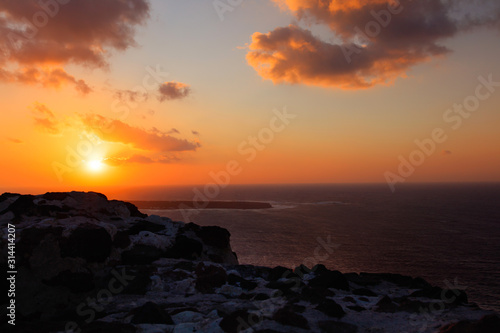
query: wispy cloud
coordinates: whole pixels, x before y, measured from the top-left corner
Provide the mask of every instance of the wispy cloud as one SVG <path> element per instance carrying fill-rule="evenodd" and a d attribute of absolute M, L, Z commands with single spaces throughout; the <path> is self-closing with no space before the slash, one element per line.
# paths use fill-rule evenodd
<path fill-rule="evenodd" d="M 40 130 L 47 133 L 55 135 L 61 134 L 60 124 L 53 112 L 44 105 L 36 102 L 32 110 L 33 114 L 33 117 L 36 127 Z"/>
<path fill-rule="evenodd" d="M 164 164 L 168 164 L 177 162 L 181 159 L 175 156 L 165 155 L 160 155 L 155 157 L 151 157 L 142 155 L 135 154 L 128 157 L 124 157 L 116 156 L 104 159 L 104 162 L 109 165 L 114 166 L 118 166 L 126 164 L 151 164 L 155 163 Z"/>
<path fill-rule="evenodd" d="M 23 143 L 23 141 L 19 139 L 7 137 L 6 140 L 12 143 L 19 144 Z"/>
<path fill-rule="evenodd" d="M 131 126 L 119 120 L 115 120 L 94 114 L 82 116 L 82 121 L 89 131 L 97 133 L 100 139 L 112 143 L 120 143 L 131 146 L 132 148 L 155 152 L 171 152 L 194 151 L 200 147 L 199 143 L 173 137 L 166 133 L 154 128 L 150 130 L 146 130 L 136 127 Z"/>

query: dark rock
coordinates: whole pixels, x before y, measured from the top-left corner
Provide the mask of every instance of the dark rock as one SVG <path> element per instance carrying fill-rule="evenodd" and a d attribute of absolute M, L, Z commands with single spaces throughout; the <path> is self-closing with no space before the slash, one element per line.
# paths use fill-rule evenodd
<path fill-rule="evenodd" d="M 319 273 L 315 271 L 315 277 L 308 282 L 309 286 L 314 287 L 331 288 L 345 290 L 349 290 L 349 284 L 347 280 L 341 272 L 337 271 L 325 271 Z"/>
<path fill-rule="evenodd" d="M 384 281 L 392 283 L 400 287 L 404 287 L 409 288 L 414 286 L 423 285 L 429 285 L 426 281 L 420 278 L 415 279 L 409 276 L 405 276 L 400 274 L 384 273 L 366 273 L 362 272 L 357 279 L 351 276 L 354 282 L 360 285 L 366 286 L 379 284 L 380 282 Z"/>
<path fill-rule="evenodd" d="M 134 325 L 130 324 L 120 323 L 112 322 L 114 323 L 96 321 L 82 327 L 81 333 L 99 333 L 103 332 L 118 333 L 136 333 L 137 331 Z"/>
<path fill-rule="evenodd" d="M 224 315 L 222 321 L 218 324 L 224 332 L 232 333 L 236 333 L 247 329 L 261 321 L 261 317 L 256 320 L 257 315 L 251 314 L 246 310 L 238 310 L 228 314 Z"/>
<path fill-rule="evenodd" d="M 347 323 L 340 322 L 334 321 L 323 321 L 318 323 L 318 327 L 320 328 L 321 332 L 328 333 L 356 333 L 359 331 L 358 330 L 357 326 Z"/>
<path fill-rule="evenodd" d="M 89 262 L 103 262 L 110 256 L 112 245 L 112 240 L 110 235 L 104 228 L 94 224 L 88 223 L 80 225 L 77 229 L 73 231 L 67 239 L 63 238 L 60 243 L 61 253 L 61 257 L 78 257 L 86 259 Z"/>
<path fill-rule="evenodd" d="M 48 192 L 43 195 L 42 196 L 43 199 L 51 201 L 53 200 L 62 201 L 71 195 L 67 192 Z"/>
<path fill-rule="evenodd" d="M 174 269 L 179 269 L 190 272 L 195 270 L 195 263 L 192 261 L 180 261 L 174 265 Z"/>
<path fill-rule="evenodd" d="M 269 276 L 272 269 L 268 267 L 248 265 L 230 265 L 226 267 L 229 270 L 234 270 L 238 272 L 241 276 L 242 277 L 248 279 L 248 278 L 252 279 L 260 277 L 261 278 L 267 281 L 269 281 Z"/>
<path fill-rule="evenodd" d="M 131 203 L 127 202 L 122 202 L 125 204 L 129 211 L 132 218 L 133 217 L 145 218 L 149 215 L 141 213 L 135 205 Z"/>
<path fill-rule="evenodd" d="M 195 270 L 197 276 L 195 288 L 199 291 L 205 293 L 213 293 L 215 288 L 221 287 L 223 285 L 227 282 L 227 274 L 223 267 L 212 265 L 208 265 L 204 263 L 199 263 Z"/>
<path fill-rule="evenodd" d="M 16 320 L 16 324 L 14 329 L 11 324 L 7 324 L 0 326 L 0 330 L 3 332 L 42 333 L 63 332 L 65 331 L 65 323 L 48 321 L 33 320 L 32 318 L 21 318 Z"/>
<path fill-rule="evenodd" d="M 325 298 L 326 297 L 330 297 L 335 296 L 334 292 L 328 289 L 319 287 L 312 287 L 308 286 L 304 288 L 303 289 L 300 296 L 302 300 L 309 302 L 313 304 L 318 304 L 322 302 Z"/>
<path fill-rule="evenodd" d="M 130 236 L 129 238 L 128 232 L 124 231 L 118 231 L 114 236 L 113 242 L 113 246 L 118 248 L 123 249 L 127 248 L 131 243 Z"/>
<path fill-rule="evenodd" d="M 270 272 L 269 273 L 269 281 L 278 281 L 276 280 L 287 278 L 287 279 L 292 278 L 294 277 L 299 278 L 291 269 L 281 266 L 277 266 L 273 268 L 272 268 Z"/>
<path fill-rule="evenodd" d="M 31 216 L 35 215 L 37 212 L 37 207 L 33 201 L 36 198 L 32 195 L 22 195 L 19 197 L 4 210 L 0 214 L 7 213 L 5 212 L 11 211 L 15 216 L 17 218 L 21 217 L 22 215 Z"/>
<path fill-rule="evenodd" d="M 329 299 L 326 299 L 320 303 L 315 309 L 316 309 L 331 317 L 342 318 L 345 314 L 345 312 L 341 306 L 334 301 Z"/>
<path fill-rule="evenodd" d="M 347 306 L 347 308 L 357 312 L 361 312 L 366 310 L 366 308 L 356 305 L 352 305 L 354 306 Z"/>
<path fill-rule="evenodd" d="M 246 290 L 251 290 L 255 289 L 258 285 L 257 283 L 250 281 L 247 280 L 241 277 L 234 274 L 229 274 L 228 278 L 227 280 L 229 284 L 238 286 Z"/>
<path fill-rule="evenodd" d="M 312 270 L 308 268 L 308 267 L 304 265 L 300 265 L 294 269 L 294 273 L 301 278 L 305 275 L 311 273 L 312 271 Z"/>
<path fill-rule="evenodd" d="M 302 313 L 305 312 L 306 308 L 305 306 L 300 305 L 292 303 L 289 302 L 286 306 L 290 311 L 298 313 Z"/>
<path fill-rule="evenodd" d="M 468 304 L 468 299 L 467 294 L 463 290 L 453 289 L 443 289 L 439 287 L 430 287 L 424 289 L 418 290 L 409 295 L 412 297 L 421 297 L 441 300 L 445 304 L 449 306 L 453 306 L 463 304 Z"/>
<path fill-rule="evenodd" d="M 60 227 L 50 227 L 48 228 L 30 228 L 22 230 L 18 243 L 16 244 L 17 256 L 19 261 L 18 264 L 24 264 L 29 265 L 29 259 L 32 255 L 33 251 L 40 243 L 44 239 L 48 236 L 52 236 L 52 239 L 60 239 L 64 228 Z"/>
<path fill-rule="evenodd" d="M 270 298 L 270 296 L 266 294 L 262 293 L 260 293 L 256 294 L 253 298 L 255 300 L 266 300 Z"/>
<path fill-rule="evenodd" d="M 215 263 L 223 263 L 224 261 L 223 257 L 219 255 L 212 254 L 208 254 L 208 256 L 210 260 L 211 261 Z"/>
<path fill-rule="evenodd" d="M 165 256 L 169 258 L 183 259 L 194 260 L 200 257 L 203 249 L 203 245 L 198 241 L 194 239 L 189 238 L 183 235 L 176 236 L 176 239 L 174 245 L 166 251 Z"/>
<path fill-rule="evenodd" d="M 359 274 L 355 273 L 345 273 L 344 275 L 348 281 L 356 284 L 360 286 L 372 286 L 376 285 L 380 283 L 380 279 L 375 278 L 370 275 L 366 275 L 360 276 Z"/>
<path fill-rule="evenodd" d="M 158 259 L 163 255 L 163 251 L 153 246 L 149 245 L 143 245 L 139 244 L 134 246 L 131 250 L 126 251 L 122 253 L 122 263 L 128 265 L 149 264 Z"/>
<path fill-rule="evenodd" d="M 213 247 L 221 249 L 228 248 L 230 239 L 230 234 L 228 230 L 217 226 L 204 226 L 195 231 L 195 234 L 206 244 Z"/>
<path fill-rule="evenodd" d="M 398 311 L 402 311 L 412 313 L 422 313 L 426 311 L 426 309 L 432 309 L 433 303 L 427 303 L 419 301 L 411 300 L 410 300 L 406 298 L 399 300 L 399 306 Z"/>
<path fill-rule="evenodd" d="M 92 273 L 76 272 L 72 272 L 67 270 L 60 273 L 52 279 L 43 281 L 46 285 L 53 286 L 60 286 L 68 288 L 72 292 L 78 293 L 91 291 L 95 288 L 94 279 Z"/>
<path fill-rule="evenodd" d="M 283 292 L 283 294 L 286 294 L 290 292 L 294 292 L 298 290 L 299 288 L 303 286 L 303 285 L 302 281 L 295 281 L 291 279 L 290 280 L 282 281 L 272 281 L 265 285 L 266 288 L 273 289 L 277 289 Z"/>
<path fill-rule="evenodd" d="M 144 295 L 148 290 L 151 283 L 151 279 L 150 277 L 156 273 L 156 267 L 152 266 L 138 266 L 134 267 L 121 268 L 120 273 L 133 277 L 131 280 L 127 280 L 123 290 L 120 292 L 124 294 L 137 295 Z M 109 275 L 108 281 L 116 276 L 114 275 Z"/>
<path fill-rule="evenodd" d="M 252 299 L 255 295 L 256 294 L 246 293 L 242 293 L 238 298 L 242 300 L 248 300 Z"/>
<path fill-rule="evenodd" d="M 13 193 L 9 193 L 7 192 L 0 195 L 0 202 L 2 202 L 12 197 L 20 196 L 20 194 Z M 0 214 L 4 212 L 3 211 L 1 212 L 0 213 Z"/>
<path fill-rule="evenodd" d="M 63 211 L 63 209 L 57 206 L 53 205 L 38 205 L 37 208 L 37 214 L 39 215 L 55 217 L 58 217 L 66 214 L 62 214 L 59 212 Z"/>
<path fill-rule="evenodd" d="M 362 296 L 373 297 L 377 297 L 378 295 L 369 289 L 365 288 L 360 288 L 352 291 L 353 294 L 355 295 Z"/>
<path fill-rule="evenodd" d="M 273 315 L 272 319 L 279 323 L 283 325 L 297 327 L 305 329 L 310 329 L 309 324 L 307 319 L 301 315 L 294 312 L 288 308 L 284 308 L 280 309 Z"/>
<path fill-rule="evenodd" d="M 423 289 L 432 287 L 432 285 L 422 278 L 418 277 L 412 280 L 408 287 L 411 289 Z"/>
<path fill-rule="evenodd" d="M 169 314 L 159 306 L 155 303 L 151 302 L 147 302 L 142 306 L 133 310 L 131 313 L 133 316 L 130 323 L 136 324 L 140 324 L 144 323 L 149 324 L 174 324 Z"/>
<path fill-rule="evenodd" d="M 347 296 L 342 299 L 345 302 L 356 303 L 356 301 L 353 297 L 349 296 Z"/>
<path fill-rule="evenodd" d="M 377 302 L 375 310 L 377 312 L 393 313 L 398 311 L 399 309 L 398 305 L 393 302 L 390 297 L 386 296 L 385 295 L 382 299 Z"/>
<path fill-rule="evenodd" d="M 177 314 L 180 313 L 188 311 L 193 312 L 198 312 L 198 309 L 193 307 L 181 307 L 183 308 L 178 308 L 169 312 L 170 315 L 172 316 Z"/>
<path fill-rule="evenodd" d="M 500 332 L 500 316 L 492 314 L 484 317 L 477 321 L 472 321 L 466 320 L 451 324 L 445 326 L 440 329 L 439 333 L 496 333 Z"/>
<path fill-rule="evenodd" d="M 139 234 L 139 232 L 143 231 L 147 231 L 155 233 L 161 231 L 165 229 L 165 226 L 160 224 L 153 223 L 145 220 L 143 220 L 136 223 L 128 229 L 128 234 L 131 235 Z"/>
<path fill-rule="evenodd" d="M 316 274 L 320 274 L 330 271 L 322 264 L 318 264 L 314 266 L 312 266 L 314 267 L 310 270 Z"/>

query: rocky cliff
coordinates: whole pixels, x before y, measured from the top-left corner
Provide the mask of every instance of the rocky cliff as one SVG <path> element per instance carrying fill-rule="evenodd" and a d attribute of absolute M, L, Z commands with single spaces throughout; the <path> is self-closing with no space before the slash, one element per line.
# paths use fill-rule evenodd
<path fill-rule="evenodd" d="M 98 193 L 71 192 L 67 193 L 48 193 L 36 196 L 5 193 L 0 196 L 0 214 L 2 259 L 0 265 L 5 272 L 13 270 L 6 258 L 9 251 L 15 251 L 15 282 L 4 280 L 4 291 L 14 289 L 15 296 L 5 294 L 2 303 L 2 326 L 12 331 L 12 298 L 15 303 L 15 329 L 20 332 L 318 332 L 500 332 L 500 317 L 467 303 L 467 295 L 461 290 L 435 288 L 422 279 L 392 274 L 343 274 L 320 265 L 310 268 L 302 266 L 293 270 L 282 267 L 272 268 L 240 265 L 231 249 L 229 231 L 218 227 L 205 227 L 142 214 L 133 204 L 109 199 Z M 15 228 L 15 241 L 9 234 Z"/>

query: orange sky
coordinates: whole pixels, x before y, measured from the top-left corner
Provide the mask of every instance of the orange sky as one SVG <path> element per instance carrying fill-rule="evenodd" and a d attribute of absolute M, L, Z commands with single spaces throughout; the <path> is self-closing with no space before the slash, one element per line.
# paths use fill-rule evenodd
<path fill-rule="evenodd" d="M 466 1 L 457 1 L 452 5 L 434 1 L 411 2 L 367 1 L 272 0 L 222 6 L 216 2 L 132 0 L 122 1 L 75 0 L 65 5 L 42 7 L 35 1 L 1 2 L 0 9 L 0 95 L 2 102 L 0 114 L 0 190 L 7 191 L 22 188 L 67 189 L 115 186 L 206 184 L 229 175 L 229 183 L 295 183 L 500 181 L 500 68 L 498 62 L 500 51 L 498 20 L 500 7 L 497 1 L 483 0 L 472 10 Z M 441 128 L 441 142 L 435 142 L 432 132 Z M 428 153 L 415 141 L 427 143 Z M 408 162 L 412 172 L 402 172 Z"/>

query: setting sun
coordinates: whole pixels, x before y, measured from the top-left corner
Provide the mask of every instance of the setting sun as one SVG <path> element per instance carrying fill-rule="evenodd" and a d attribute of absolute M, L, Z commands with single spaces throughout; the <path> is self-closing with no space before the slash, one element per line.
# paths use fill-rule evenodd
<path fill-rule="evenodd" d="M 98 172 L 103 170 L 104 166 L 104 165 L 101 160 L 91 160 L 87 162 L 87 169 L 93 172 Z"/>

